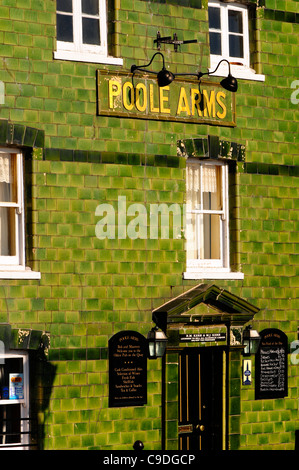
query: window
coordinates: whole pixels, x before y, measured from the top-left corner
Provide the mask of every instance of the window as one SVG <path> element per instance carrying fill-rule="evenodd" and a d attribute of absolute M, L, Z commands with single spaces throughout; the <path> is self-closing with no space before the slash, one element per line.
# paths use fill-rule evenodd
<path fill-rule="evenodd" d="M 210 48 L 210 71 L 214 70 L 222 59 L 226 59 L 231 63 L 232 73 L 237 78 L 245 78 L 259 80 L 264 80 L 264 75 L 255 74 L 254 70 L 250 68 L 249 26 L 248 7 L 237 3 L 225 3 L 211 0 L 208 4 L 209 30 Z M 222 63 L 218 70 L 218 75 L 227 75 L 228 67 L 226 63 Z"/>
<path fill-rule="evenodd" d="M 24 279 L 40 279 L 40 273 L 25 267 L 25 228 L 24 205 L 23 159 L 23 155 L 18 150 L 8 149 L 0 149 L 0 279 L 6 278 L 13 279 L 21 278 Z"/>
<path fill-rule="evenodd" d="M 10 150 L 0 150 L 0 264 L 2 270 L 5 266 L 6 269 L 20 267 L 24 267 L 25 262 L 24 255 L 24 225 L 23 196 L 23 163 L 21 154 Z"/>
<path fill-rule="evenodd" d="M 66 60 L 82 61 L 100 63 L 122 64 L 122 60 L 108 57 L 107 36 L 107 19 L 106 0 L 57 0 L 56 28 L 57 32 L 57 50 L 54 54 L 54 58 Z"/>
<path fill-rule="evenodd" d="M 6 354 L 0 353 L 0 449 L 23 449 L 27 450 L 30 442 L 29 435 L 30 428 L 29 423 L 29 395 L 28 384 L 29 374 L 28 357 L 27 353 L 19 354 L 21 353 L 12 351 Z"/>
<path fill-rule="evenodd" d="M 210 270 L 210 271 L 229 270 L 228 214 L 228 165 L 214 162 L 199 162 L 194 159 L 188 158 L 186 172 L 187 176 L 186 187 L 187 194 L 186 217 L 187 259 L 187 271 L 196 272 Z"/>

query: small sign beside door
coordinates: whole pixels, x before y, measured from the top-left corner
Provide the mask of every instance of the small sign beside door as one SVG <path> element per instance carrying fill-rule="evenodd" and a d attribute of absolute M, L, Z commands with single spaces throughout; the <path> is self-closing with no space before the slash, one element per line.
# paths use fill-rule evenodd
<path fill-rule="evenodd" d="M 268 328 L 260 332 L 261 340 L 259 349 L 256 358 L 256 386 L 255 393 L 256 399 L 282 398 L 288 395 L 288 373 L 287 369 L 288 363 L 288 340 L 286 334 L 280 330 Z"/>

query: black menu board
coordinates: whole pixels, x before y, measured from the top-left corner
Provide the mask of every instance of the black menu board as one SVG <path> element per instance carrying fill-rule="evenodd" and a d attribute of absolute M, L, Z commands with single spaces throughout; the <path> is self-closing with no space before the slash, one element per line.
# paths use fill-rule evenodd
<path fill-rule="evenodd" d="M 255 395 L 256 399 L 269 398 L 278 398 L 287 396 L 288 392 L 288 378 L 287 365 L 288 363 L 287 348 L 288 343 L 286 334 L 277 329 L 266 329 L 260 332 L 261 339 L 260 346 L 257 354 L 256 355 L 256 364 Z"/>
<path fill-rule="evenodd" d="M 109 341 L 109 407 L 136 406 L 147 403 L 147 357 L 148 343 L 145 337 L 134 331 L 121 331 L 113 336 Z"/>

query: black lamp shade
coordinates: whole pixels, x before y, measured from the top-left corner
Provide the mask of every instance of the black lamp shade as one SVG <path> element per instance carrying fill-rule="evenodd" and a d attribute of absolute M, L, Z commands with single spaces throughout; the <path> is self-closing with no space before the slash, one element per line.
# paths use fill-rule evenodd
<path fill-rule="evenodd" d="M 159 87 L 163 87 L 168 85 L 173 81 L 175 77 L 172 72 L 169 71 L 164 68 L 157 74 L 158 85 Z"/>
<path fill-rule="evenodd" d="M 236 92 L 238 88 L 238 84 L 236 78 L 235 78 L 230 74 L 220 82 L 221 86 L 225 89 L 231 92 Z"/>

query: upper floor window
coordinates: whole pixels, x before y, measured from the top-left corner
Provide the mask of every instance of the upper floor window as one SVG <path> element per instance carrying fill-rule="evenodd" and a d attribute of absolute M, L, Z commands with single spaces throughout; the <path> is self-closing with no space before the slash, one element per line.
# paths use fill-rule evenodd
<path fill-rule="evenodd" d="M 108 56 L 107 35 L 107 15 L 106 0 L 57 0 L 56 24 L 57 34 L 57 49 L 53 56 L 58 59 L 102 63 L 121 64 L 122 60 L 113 58 Z"/>
<path fill-rule="evenodd" d="M 0 150 L 0 270 L 14 269 L 18 267 L 25 268 L 24 231 L 24 218 L 23 177 L 23 164 L 22 155 L 16 151 L 5 149 Z"/>
<path fill-rule="evenodd" d="M 210 49 L 210 66 L 211 70 L 215 69 L 221 59 L 227 59 L 231 64 L 232 74 L 238 78 L 245 78 L 259 80 L 264 80 L 264 76 L 256 74 L 251 67 L 250 60 L 249 20 L 249 13 L 248 6 L 236 3 L 224 3 L 217 0 L 210 0 L 208 4 L 209 29 Z M 219 75 L 227 75 L 227 65 L 224 61 L 219 68 Z"/>
<path fill-rule="evenodd" d="M 187 176 L 186 187 L 187 193 L 186 216 L 187 258 L 187 271 L 225 270 L 229 270 L 229 248 L 228 225 L 228 165 L 216 162 L 201 162 L 188 157 L 186 170 Z"/>

